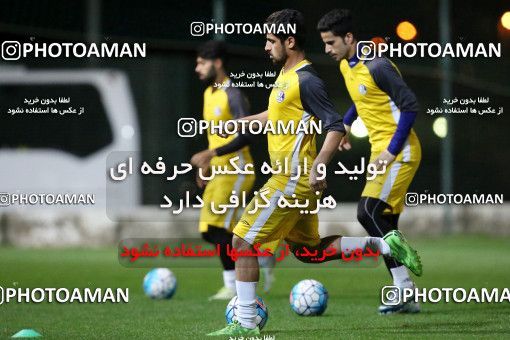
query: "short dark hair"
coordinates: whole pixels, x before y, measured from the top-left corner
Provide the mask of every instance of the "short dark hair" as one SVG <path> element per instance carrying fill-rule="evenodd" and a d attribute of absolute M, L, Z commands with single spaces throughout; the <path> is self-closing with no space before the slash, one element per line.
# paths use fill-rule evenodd
<path fill-rule="evenodd" d="M 266 20 L 266 24 L 275 24 L 276 26 L 283 25 L 286 29 L 289 24 L 295 26 L 296 33 L 286 31 L 286 34 L 275 34 L 276 37 L 282 42 L 288 38 L 288 37 L 293 36 L 299 49 L 303 50 L 305 43 L 306 32 L 303 14 L 297 10 L 291 9 L 285 9 L 272 13 Z M 278 27 L 276 29 L 278 32 Z"/>
<path fill-rule="evenodd" d="M 352 15 L 350 10 L 346 9 L 334 9 L 324 15 L 319 21 L 317 25 L 317 29 L 321 32 L 325 32 L 330 31 L 336 36 L 345 37 L 346 34 L 350 32 L 355 36 L 354 31 L 353 33 L 354 28 Z"/>
<path fill-rule="evenodd" d="M 227 47 L 224 41 L 215 40 L 211 40 L 206 42 L 199 46 L 197 50 L 197 56 L 206 59 L 211 60 L 218 59 L 222 60 L 224 65 L 227 61 Z"/>

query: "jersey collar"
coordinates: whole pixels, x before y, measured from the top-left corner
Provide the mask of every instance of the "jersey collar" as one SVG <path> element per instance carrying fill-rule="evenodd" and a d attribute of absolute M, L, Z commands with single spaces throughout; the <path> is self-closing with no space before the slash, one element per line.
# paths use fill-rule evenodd
<path fill-rule="evenodd" d="M 288 73 L 290 71 L 295 71 L 307 65 L 311 64 L 311 62 L 306 59 L 304 59 L 298 63 L 291 68 L 287 70 L 284 70 L 284 68 L 281 69 L 280 74 Z"/>
<path fill-rule="evenodd" d="M 210 89 L 211 93 L 214 93 L 221 89 L 224 90 L 229 87 L 231 86 L 231 80 L 227 75 L 223 80 L 221 88 L 215 88 L 213 84 L 208 87 Z"/>
<path fill-rule="evenodd" d="M 360 60 L 358 58 L 356 53 L 354 56 L 348 59 L 348 63 L 351 68 L 352 68 L 357 65 L 357 64 Z"/>
<path fill-rule="evenodd" d="M 359 43 L 357 43 L 356 48 L 356 52 L 354 56 L 348 59 L 348 63 L 351 68 L 355 67 L 360 61 L 360 60 L 358 57 L 358 55 L 362 55 L 361 50 L 362 47 L 366 45 L 365 44 Z M 366 60 L 361 60 L 363 64 Z"/>

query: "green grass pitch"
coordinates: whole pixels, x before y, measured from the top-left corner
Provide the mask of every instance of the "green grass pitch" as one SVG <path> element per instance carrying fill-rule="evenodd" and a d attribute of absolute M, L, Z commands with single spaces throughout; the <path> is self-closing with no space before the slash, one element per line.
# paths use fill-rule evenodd
<path fill-rule="evenodd" d="M 208 302 L 207 298 L 222 285 L 219 263 L 217 268 L 172 268 L 178 280 L 177 293 L 170 301 L 155 301 L 144 296 L 141 285 L 143 277 L 149 269 L 129 269 L 119 265 L 116 248 L 106 249 L 28 249 L 0 248 L 0 285 L 4 287 L 126 287 L 130 289 L 130 301 L 126 304 L 64 304 L 52 303 L 30 304 L 4 304 L 0 306 L 0 338 L 7 338 L 23 328 L 33 328 L 49 339 L 204 339 L 206 333 L 223 327 L 225 323 L 224 313 L 226 302 Z M 364 339 L 397 338 L 510 338 L 510 303 L 495 304 L 424 304 L 419 315 L 379 316 L 376 312 L 382 285 L 390 284 L 388 273 L 383 265 L 373 269 L 317 267 L 276 269 L 276 281 L 270 294 L 261 294 L 269 308 L 269 320 L 263 333 L 279 339 L 333 339 L 356 338 Z M 510 238 L 468 237 L 450 237 L 443 239 L 410 240 L 420 252 L 424 263 L 424 276 L 415 280 L 420 287 L 499 287 L 510 287 Z M 331 294 L 325 315 L 318 317 L 298 317 L 289 308 L 288 298 L 291 287 L 300 280 L 310 278 L 321 281 Z"/>

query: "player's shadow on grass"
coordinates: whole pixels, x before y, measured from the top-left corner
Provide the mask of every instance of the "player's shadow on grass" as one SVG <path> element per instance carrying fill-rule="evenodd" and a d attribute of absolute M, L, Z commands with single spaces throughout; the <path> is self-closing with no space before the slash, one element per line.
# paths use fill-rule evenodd
<path fill-rule="evenodd" d="M 452 334 L 487 335 L 490 327 L 490 334 L 510 334 L 510 330 L 498 330 L 491 326 L 491 324 L 497 325 L 501 322 L 490 320 L 485 320 L 483 321 L 463 321 L 441 322 L 434 321 L 428 322 L 408 322 L 398 325 L 394 323 L 385 327 L 373 327 L 367 326 L 351 328 L 343 328 L 342 331 L 376 331 L 389 334 L 425 334 Z M 394 318 L 396 316 L 390 316 L 390 318 Z M 398 319 L 393 319 L 398 322 Z M 479 329 L 472 329 L 474 328 L 481 328 Z"/>
<path fill-rule="evenodd" d="M 393 325 L 390 327 L 371 327 L 367 326 L 351 328 L 353 327 L 331 328 L 318 328 L 314 329 L 306 328 L 306 336 L 302 337 L 304 330 L 285 330 L 271 329 L 264 333 L 272 335 L 282 336 L 296 338 L 310 338 L 309 334 L 323 334 L 329 332 L 333 332 L 339 336 L 339 333 L 346 334 L 353 334 L 350 332 L 356 332 L 357 336 L 361 337 L 365 334 L 371 337 L 376 330 L 380 335 L 390 335 L 394 336 L 403 335 L 418 335 L 422 334 L 423 336 L 432 335 L 450 334 L 467 335 L 474 335 L 472 336 L 492 334 L 510 335 L 510 330 L 501 330 L 482 328 L 483 326 L 487 327 L 487 323 L 483 322 L 475 323 L 466 321 L 461 323 L 457 322 L 447 323 L 448 322 L 441 323 L 433 322 L 429 324 L 413 324 L 409 323 L 405 329 L 397 328 Z M 479 327 L 483 329 L 469 329 L 473 327 Z M 452 329 L 453 325 L 457 328 Z"/>
<path fill-rule="evenodd" d="M 481 313 L 491 311 L 496 311 L 500 313 L 510 313 L 510 305 L 498 304 L 500 305 L 487 305 L 482 308 L 467 308 L 459 309 L 458 307 L 452 306 L 446 308 L 442 307 L 439 309 L 422 309 L 419 315 L 425 314 L 432 315 L 447 314 L 472 312 L 475 313 Z M 405 313 L 400 315 L 406 315 Z"/>
<path fill-rule="evenodd" d="M 279 338 L 278 335 L 283 336 L 287 338 L 297 338 L 312 339 L 309 334 L 322 334 L 326 332 L 338 332 L 338 328 L 327 328 L 323 327 L 321 328 L 315 328 L 317 329 L 309 328 L 305 329 L 307 330 L 301 329 L 292 330 L 286 329 L 284 330 L 272 329 L 262 332 L 262 335 L 266 334 L 269 335 L 276 335 L 277 340 Z"/>

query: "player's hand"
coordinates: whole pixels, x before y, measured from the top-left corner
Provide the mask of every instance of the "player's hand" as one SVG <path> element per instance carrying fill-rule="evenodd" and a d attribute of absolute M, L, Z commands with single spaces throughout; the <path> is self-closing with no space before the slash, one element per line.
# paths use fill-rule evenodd
<path fill-rule="evenodd" d="M 190 161 L 190 164 L 196 167 L 201 168 L 208 168 L 210 164 L 211 159 L 215 156 L 216 156 L 215 150 L 211 150 L 207 149 L 193 155 Z"/>
<path fill-rule="evenodd" d="M 199 176 L 199 172 L 197 168 L 196 177 L 196 182 L 197 186 L 201 189 L 204 189 L 206 186 L 208 182 L 208 181 L 203 179 Z M 210 174 L 210 168 L 207 166 L 206 168 L 202 168 L 202 173 L 208 175 Z"/>
<path fill-rule="evenodd" d="M 347 125 L 344 125 L 346 132 L 344 136 L 342 138 L 339 145 L 338 150 L 341 151 L 347 151 L 351 149 L 351 145 L 349 137 L 349 132 L 350 134 L 351 127 Z"/>
<path fill-rule="evenodd" d="M 341 140 L 338 149 L 340 151 L 347 151 L 351 149 L 351 146 L 348 134 L 346 134 Z"/>
<path fill-rule="evenodd" d="M 314 164 L 310 173 L 309 180 L 310 187 L 313 192 L 320 191 L 322 191 L 327 188 L 327 183 L 325 178 L 320 180 L 316 178 L 320 177 L 320 175 L 317 170 L 317 166 Z"/>
<path fill-rule="evenodd" d="M 377 170 L 380 170 L 383 166 L 387 166 L 392 162 L 395 160 L 396 156 L 392 154 L 387 150 L 385 150 L 371 163 L 375 164 Z"/>

